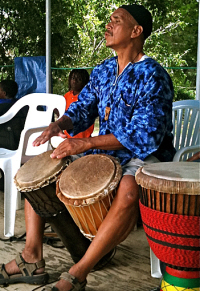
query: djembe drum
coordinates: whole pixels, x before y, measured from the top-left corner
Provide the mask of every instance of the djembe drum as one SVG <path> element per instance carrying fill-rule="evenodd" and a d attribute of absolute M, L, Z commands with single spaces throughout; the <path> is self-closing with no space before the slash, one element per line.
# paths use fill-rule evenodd
<path fill-rule="evenodd" d="M 76 160 L 67 167 L 62 173 L 57 182 L 57 197 L 64 203 L 78 227 L 79 227 L 84 236 L 91 240 L 94 238 L 100 225 L 106 216 L 114 197 L 120 180 L 122 175 L 122 170 L 118 161 L 114 158 L 110 156 L 101 154 L 95 154 L 82 157 Z"/>
<path fill-rule="evenodd" d="M 160 290 L 165 291 L 195 291 L 200 290 L 200 178 L 199 163 L 183 162 L 169 162 L 167 163 L 159 163 L 146 165 L 138 169 L 136 173 L 136 181 L 140 188 L 140 208 L 144 229 L 150 246 L 155 255 L 166 264 L 166 269 L 161 284 Z"/>
<path fill-rule="evenodd" d="M 52 150 L 43 153 L 32 158 L 25 163 L 17 172 L 14 178 L 14 181 L 18 190 L 24 194 L 25 198 L 29 201 L 36 213 L 42 217 L 49 217 L 57 214 L 62 211 L 65 207 L 63 203 L 57 198 L 56 193 L 56 182 L 57 178 L 60 174 L 71 162 L 71 158 L 69 157 L 62 159 L 51 159 L 49 155 L 53 152 Z"/>

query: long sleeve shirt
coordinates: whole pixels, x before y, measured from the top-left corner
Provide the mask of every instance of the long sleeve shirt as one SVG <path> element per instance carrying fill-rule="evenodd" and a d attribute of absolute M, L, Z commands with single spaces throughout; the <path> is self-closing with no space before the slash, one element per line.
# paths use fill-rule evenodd
<path fill-rule="evenodd" d="M 81 131 L 83 131 L 94 123 L 95 118 L 99 115 L 100 126 L 99 135 L 104 135 L 112 133 L 126 149 L 112 151 L 110 150 L 97 150 L 89 151 L 89 153 L 105 153 L 119 158 L 122 165 L 126 164 L 131 158 L 138 158 L 143 160 L 152 153 L 155 156 L 161 161 L 168 161 L 172 160 L 175 150 L 172 144 L 172 113 L 173 85 L 170 77 L 163 67 L 151 58 L 147 58 L 134 64 L 130 63 L 125 67 L 122 73 L 118 76 L 118 66 L 117 57 L 113 57 L 94 68 L 90 76 L 90 81 L 83 89 L 79 95 L 77 102 L 73 103 L 65 114 L 70 117 L 73 123 L 73 127 L 72 134 L 76 134 Z M 110 108 L 108 120 L 105 120 L 105 111 L 106 107 Z"/>

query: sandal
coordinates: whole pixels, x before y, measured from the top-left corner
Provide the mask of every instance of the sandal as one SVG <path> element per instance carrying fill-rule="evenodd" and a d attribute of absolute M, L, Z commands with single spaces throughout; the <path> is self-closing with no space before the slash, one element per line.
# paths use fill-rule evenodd
<path fill-rule="evenodd" d="M 48 281 L 49 277 L 48 273 L 44 272 L 41 274 L 34 274 L 34 272 L 38 269 L 45 267 L 45 261 L 43 260 L 40 261 L 35 263 L 27 263 L 23 258 L 19 252 L 15 259 L 16 263 L 19 268 L 21 272 L 21 274 L 8 275 L 5 269 L 5 265 L 3 263 L 0 267 L 1 267 L 0 274 L 0 285 L 2 285 L 6 286 L 10 284 L 21 283 L 35 284 L 39 285 L 42 284 L 46 284 Z"/>
<path fill-rule="evenodd" d="M 87 280 L 84 280 L 84 281 L 80 283 L 81 282 L 78 282 L 77 278 L 70 274 L 66 272 L 65 272 L 61 274 L 60 279 L 64 279 L 66 281 L 71 282 L 69 283 L 73 286 L 72 287 L 69 291 L 85 291 L 85 287 L 87 283 Z M 55 286 L 53 287 L 52 288 L 47 286 L 46 288 L 45 286 L 45 288 L 41 290 L 44 291 L 58 291 L 60 290 L 56 287 Z"/>

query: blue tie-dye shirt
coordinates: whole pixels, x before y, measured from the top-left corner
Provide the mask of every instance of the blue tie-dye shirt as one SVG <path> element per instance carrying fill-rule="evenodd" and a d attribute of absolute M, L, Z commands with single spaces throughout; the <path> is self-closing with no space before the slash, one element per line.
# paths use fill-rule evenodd
<path fill-rule="evenodd" d="M 78 102 L 73 103 L 65 114 L 70 117 L 73 123 L 73 129 L 70 134 L 74 135 L 85 130 L 94 123 L 95 119 L 99 116 L 100 128 L 99 135 L 113 134 L 126 149 L 113 151 L 109 150 L 92 150 L 88 153 L 105 153 L 119 158 L 122 165 L 126 164 L 131 158 L 137 158 L 144 160 L 148 155 L 152 154 L 157 157 L 160 161 L 171 161 L 175 151 L 172 145 L 172 110 L 173 88 L 172 81 L 167 73 L 155 60 L 148 58 L 133 64 L 130 62 L 118 77 L 118 68 L 117 57 L 113 57 L 94 68 L 91 74 L 89 83 L 83 89 L 79 95 Z M 111 109 L 108 120 L 104 119 L 106 106 Z"/>

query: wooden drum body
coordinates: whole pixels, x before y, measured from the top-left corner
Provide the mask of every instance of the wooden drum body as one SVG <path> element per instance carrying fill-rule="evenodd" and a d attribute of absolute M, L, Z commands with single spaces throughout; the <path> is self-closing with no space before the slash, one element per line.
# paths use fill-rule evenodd
<path fill-rule="evenodd" d="M 57 183 L 57 190 L 56 192 L 59 199 L 64 203 L 78 227 L 85 236 L 90 239 L 94 238 L 100 225 L 106 216 L 114 197 L 120 180 L 122 175 L 122 170 L 118 161 L 112 157 L 107 155 L 96 154 L 82 157 L 70 164 L 70 166 L 63 171 Z"/>
<path fill-rule="evenodd" d="M 200 164 L 188 162 L 169 162 L 167 163 L 158 163 L 146 165 L 138 169 L 136 173 L 136 181 L 140 188 L 140 208 L 144 229 L 150 246 L 156 256 L 167 265 L 166 270 L 161 285 L 161 290 L 165 291 L 186 290 L 191 290 L 200 291 Z"/>
<path fill-rule="evenodd" d="M 56 182 L 57 178 L 63 170 L 68 166 L 72 159 L 69 157 L 62 159 L 51 159 L 50 155 L 53 151 L 51 150 L 36 156 L 27 161 L 18 171 L 15 176 L 14 179 L 17 189 L 24 194 L 25 198 L 29 201 L 36 213 L 42 217 L 49 217 L 57 214 L 62 211 L 65 207 L 61 201 L 57 198 L 56 193 Z"/>

